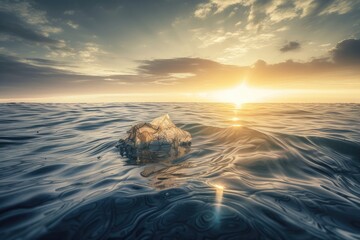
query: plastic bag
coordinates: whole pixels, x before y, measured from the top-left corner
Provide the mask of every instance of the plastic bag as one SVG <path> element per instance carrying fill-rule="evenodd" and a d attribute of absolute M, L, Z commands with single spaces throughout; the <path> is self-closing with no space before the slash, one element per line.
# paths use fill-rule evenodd
<path fill-rule="evenodd" d="M 118 146 L 121 155 L 130 158 L 130 159 L 145 160 L 174 159 L 188 152 L 191 145 L 191 141 L 192 139 L 190 133 L 179 128 L 172 122 L 168 114 L 166 115 L 156 118 L 150 123 L 140 123 L 135 125 L 127 132 L 128 136 L 124 139 L 120 139 Z"/>

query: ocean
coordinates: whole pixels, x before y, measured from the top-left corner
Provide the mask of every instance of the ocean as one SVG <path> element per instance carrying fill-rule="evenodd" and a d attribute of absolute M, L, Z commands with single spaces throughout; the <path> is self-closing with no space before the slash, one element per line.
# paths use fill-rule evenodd
<path fill-rule="evenodd" d="M 0 105 L 0 239 L 220 239 L 360 239 L 360 104 L 246 104 L 240 107 L 229 104 L 201 103 L 115 103 L 93 104 L 49 104 L 12 103 Z M 176 159 L 147 162 L 141 162 L 122 157 L 115 146 L 120 138 L 124 138 L 130 127 L 137 123 L 151 120 L 167 113 L 177 126 L 192 134 L 192 146 L 188 153 Z"/>

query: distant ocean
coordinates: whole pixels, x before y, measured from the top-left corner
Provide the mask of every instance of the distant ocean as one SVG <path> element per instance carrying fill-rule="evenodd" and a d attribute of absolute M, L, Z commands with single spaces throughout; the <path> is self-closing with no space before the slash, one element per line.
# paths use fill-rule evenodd
<path fill-rule="evenodd" d="M 111 103 L 105 104 L 0 104 L 0 239 L 210 239 L 360 239 L 360 104 L 246 104 L 238 109 L 229 104 L 189 103 Z M 141 163 L 121 157 L 115 145 L 131 126 L 139 122 L 149 121 L 167 112 L 177 126 L 190 132 L 193 137 L 192 146 L 189 153 L 175 160 L 146 163 Z"/>

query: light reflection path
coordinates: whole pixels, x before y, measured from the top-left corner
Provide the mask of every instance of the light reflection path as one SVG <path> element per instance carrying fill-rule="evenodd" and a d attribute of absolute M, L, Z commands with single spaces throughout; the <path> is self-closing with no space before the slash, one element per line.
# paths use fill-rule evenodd
<path fill-rule="evenodd" d="M 237 106 L 236 104 L 234 111 L 233 110 L 234 114 L 234 115 L 235 116 L 230 119 L 232 123 L 231 124 L 232 127 L 240 127 L 243 125 L 239 124 L 240 118 L 238 115 L 239 109 L 240 111 L 240 106 Z"/>
<path fill-rule="evenodd" d="M 218 220 L 220 215 L 221 208 L 223 197 L 224 186 L 217 184 L 212 185 L 214 186 L 216 190 L 215 205 L 215 219 Z"/>

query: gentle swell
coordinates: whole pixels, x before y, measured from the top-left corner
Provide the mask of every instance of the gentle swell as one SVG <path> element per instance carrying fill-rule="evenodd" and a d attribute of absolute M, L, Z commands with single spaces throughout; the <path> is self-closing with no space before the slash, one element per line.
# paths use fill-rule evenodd
<path fill-rule="evenodd" d="M 160 104 L 115 103 L 111 104 L 0 104 L 0 231 L 3 239 L 192 239 L 359 239 L 360 231 L 360 105 L 352 104 L 260 104 L 246 105 L 241 109 L 234 109 L 232 105 L 218 104 Z M 190 132 L 194 138 L 190 153 L 175 160 L 144 164 L 122 158 L 115 147 L 117 140 L 123 137 L 129 127 L 138 122 L 150 120 L 168 112 L 178 126 Z M 221 184 L 225 189 L 216 188 Z"/>

